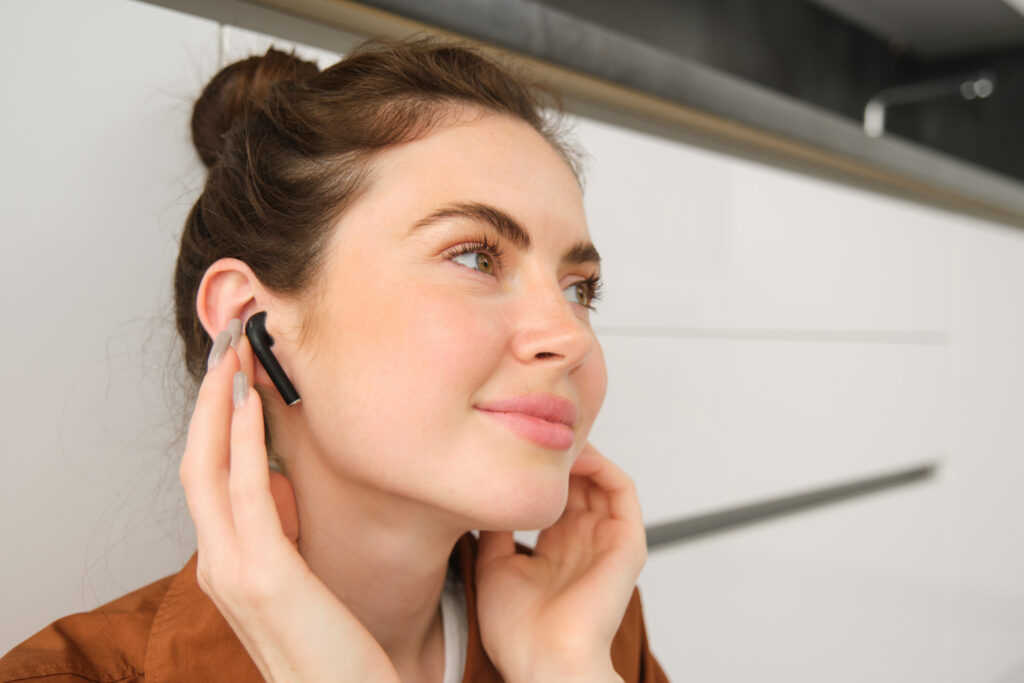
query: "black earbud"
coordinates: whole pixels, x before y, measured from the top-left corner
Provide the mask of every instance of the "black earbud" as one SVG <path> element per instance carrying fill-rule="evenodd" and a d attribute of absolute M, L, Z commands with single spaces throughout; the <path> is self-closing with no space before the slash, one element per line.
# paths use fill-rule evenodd
<path fill-rule="evenodd" d="M 287 405 L 294 405 L 300 402 L 300 397 L 270 349 L 274 342 L 272 338 L 266 330 L 265 323 L 267 314 L 264 310 L 251 316 L 246 323 L 245 331 L 255 355 L 265 369 Z"/>

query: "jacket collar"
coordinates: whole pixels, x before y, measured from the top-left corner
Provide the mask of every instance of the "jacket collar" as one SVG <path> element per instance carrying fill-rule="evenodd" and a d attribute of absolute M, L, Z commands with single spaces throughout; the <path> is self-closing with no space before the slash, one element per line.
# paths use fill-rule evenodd
<path fill-rule="evenodd" d="M 216 681 L 224 683 L 261 681 L 261 674 L 215 605 L 197 584 L 197 553 L 190 560 L 174 578 L 159 607 L 152 625 L 145 655 L 146 680 L 159 683 L 174 681 Z M 486 683 L 503 681 L 482 647 L 476 610 L 475 571 L 478 541 L 471 533 L 466 533 L 457 542 L 450 560 L 458 566 L 465 587 L 466 611 L 468 626 L 467 656 L 463 682 Z"/>

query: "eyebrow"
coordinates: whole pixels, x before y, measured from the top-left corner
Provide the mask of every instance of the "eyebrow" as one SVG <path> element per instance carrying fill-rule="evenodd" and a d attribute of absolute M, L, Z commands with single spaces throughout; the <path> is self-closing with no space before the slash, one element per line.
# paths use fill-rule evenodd
<path fill-rule="evenodd" d="M 525 251 L 531 247 L 531 239 L 525 228 L 504 210 L 489 204 L 477 202 L 457 202 L 442 207 L 415 222 L 410 230 L 410 234 L 422 228 L 428 227 L 447 219 L 462 218 L 488 224 L 503 238 L 514 244 L 518 248 Z M 561 260 L 563 264 L 576 265 L 591 263 L 600 266 L 601 258 L 593 242 L 582 241 L 575 244 L 564 253 Z"/>

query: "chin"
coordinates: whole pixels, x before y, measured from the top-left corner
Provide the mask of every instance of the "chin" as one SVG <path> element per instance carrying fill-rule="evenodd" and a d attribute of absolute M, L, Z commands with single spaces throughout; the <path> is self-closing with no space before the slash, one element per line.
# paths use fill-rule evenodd
<path fill-rule="evenodd" d="M 491 505 L 478 516 L 479 522 L 476 528 L 487 530 L 505 530 L 509 531 L 542 529 L 552 525 L 560 518 L 565 509 L 567 498 L 567 482 L 557 490 L 545 493 L 536 493 L 532 495 L 518 495 L 500 500 L 495 496 Z"/>

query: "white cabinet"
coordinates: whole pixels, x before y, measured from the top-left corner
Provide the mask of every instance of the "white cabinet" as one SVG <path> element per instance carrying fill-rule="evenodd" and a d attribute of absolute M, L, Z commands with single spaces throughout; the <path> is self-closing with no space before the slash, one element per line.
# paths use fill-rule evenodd
<path fill-rule="evenodd" d="M 604 298 L 594 319 L 610 367 L 608 396 L 591 438 L 598 448 L 621 463 L 637 480 L 648 521 L 661 521 L 823 487 L 940 459 L 947 451 L 946 422 L 950 235 L 956 221 L 944 212 L 587 120 L 577 126 L 577 138 L 593 157 L 584 193 L 593 238 L 603 257 Z"/>

